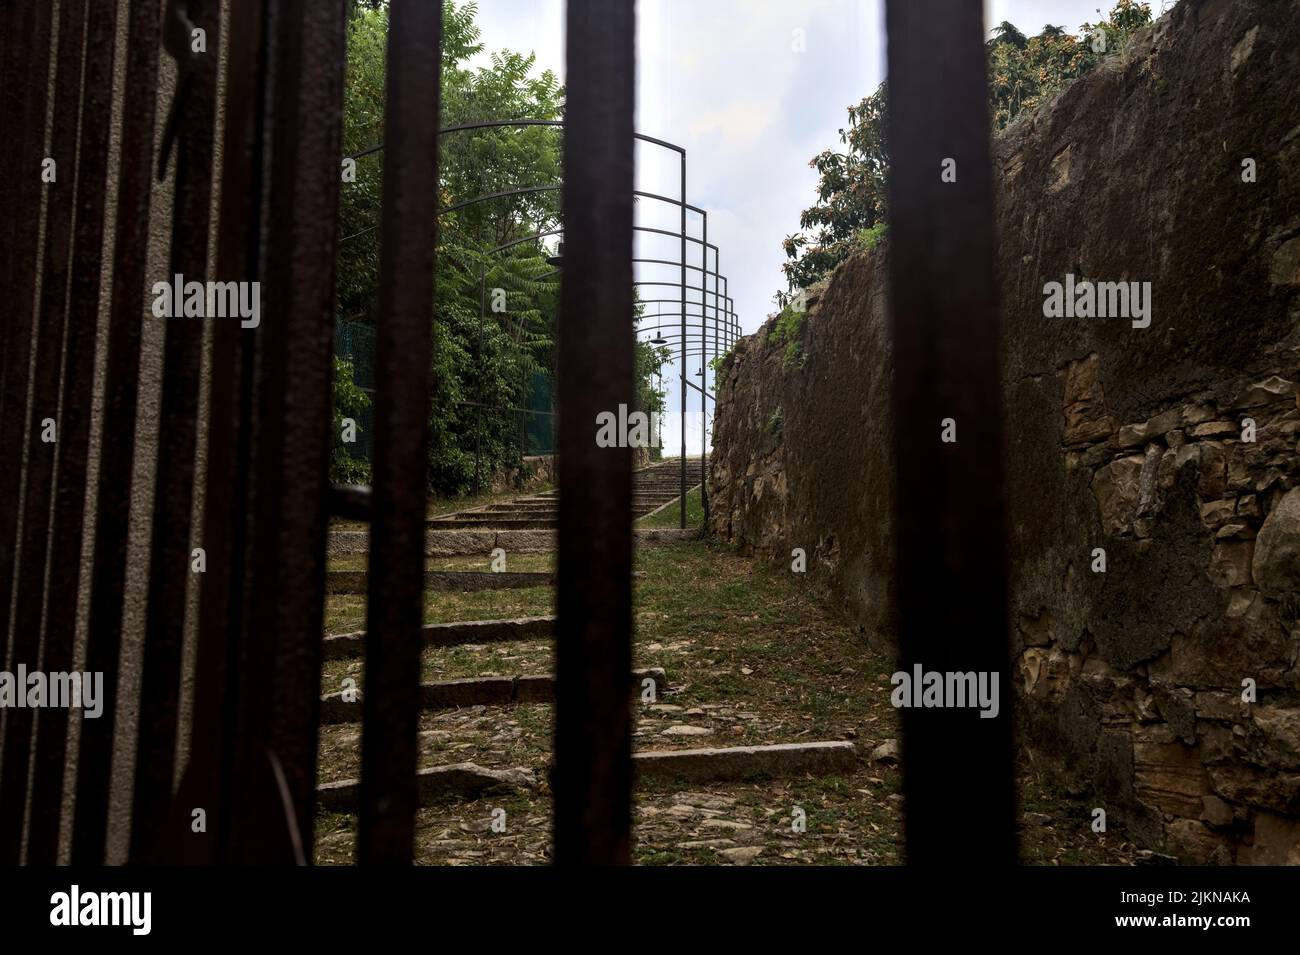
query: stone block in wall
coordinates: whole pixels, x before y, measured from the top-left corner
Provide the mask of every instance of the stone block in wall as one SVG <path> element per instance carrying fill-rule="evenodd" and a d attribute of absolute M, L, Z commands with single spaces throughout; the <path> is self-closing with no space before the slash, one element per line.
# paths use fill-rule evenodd
<path fill-rule="evenodd" d="M 1269 812 L 1257 812 L 1254 821 L 1252 844 L 1243 850 L 1244 859 L 1238 860 L 1254 865 L 1300 865 L 1300 819 L 1288 818 Z"/>
<path fill-rule="evenodd" d="M 1146 727 L 1135 733 L 1133 747 L 1135 789 L 1139 799 L 1167 813 L 1181 818 L 1198 819 L 1202 810 L 1202 797 L 1210 791 L 1209 782 L 1196 747 L 1185 745 L 1168 726 L 1160 724 L 1152 727 Z"/>
<path fill-rule="evenodd" d="M 1103 529 L 1110 535 L 1119 535 L 1128 531 L 1135 517 L 1141 489 L 1140 480 L 1145 459 L 1143 455 L 1132 455 L 1114 461 L 1097 471 L 1093 478 L 1092 490 L 1100 510 Z"/>
<path fill-rule="evenodd" d="M 1253 572 L 1257 586 L 1266 593 L 1282 594 L 1300 590 L 1300 488 L 1293 488 L 1270 510 L 1259 530 L 1253 557 Z"/>
<path fill-rule="evenodd" d="M 1168 825 L 1166 832 L 1166 849 L 1180 858 L 1202 865 L 1229 865 L 1234 861 L 1231 841 L 1227 836 L 1214 832 L 1198 819 L 1177 819 Z"/>
<path fill-rule="evenodd" d="M 1198 719 L 1230 721 L 1239 720 L 1247 715 L 1246 704 L 1242 701 L 1240 693 L 1235 691 L 1225 691 L 1207 690 L 1194 693 L 1194 704 L 1195 714 Z"/>
<path fill-rule="evenodd" d="M 1286 769 L 1300 769 L 1300 708 L 1264 705 L 1252 708 L 1252 721 L 1267 742 L 1267 754 L 1277 760 L 1277 765 Z"/>
<path fill-rule="evenodd" d="M 1261 807 L 1289 816 L 1300 816 L 1300 773 L 1282 772 L 1237 763 L 1217 766 L 1207 766 L 1206 771 L 1212 791 L 1230 803 Z"/>
<path fill-rule="evenodd" d="M 1257 597 L 1240 596 L 1245 606 L 1222 618 L 1199 621 L 1186 632 L 1172 635 L 1168 652 L 1151 662 L 1148 671 L 1152 681 L 1200 689 L 1240 688 L 1243 678 L 1252 678 L 1260 689 L 1290 687 L 1294 682 L 1291 661 L 1294 643 L 1282 619 L 1277 605 Z"/>
<path fill-rule="evenodd" d="M 1252 583 L 1251 570 L 1251 562 L 1255 546 L 1253 541 L 1238 541 L 1226 540 L 1216 544 L 1213 550 L 1208 573 L 1210 580 L 1218 586 L 1227 588 L 1247 586 Z"/>

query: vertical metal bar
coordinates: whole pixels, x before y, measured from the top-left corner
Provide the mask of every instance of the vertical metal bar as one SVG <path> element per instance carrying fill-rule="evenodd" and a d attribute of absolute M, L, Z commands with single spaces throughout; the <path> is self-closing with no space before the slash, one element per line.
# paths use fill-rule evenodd
<path fill-rule="evenodd" d="M 154 141 L 160 19 L 160 5 L 152 0 L 133 0 L 130 6 L 113 259 L 114 276 L 106 352 L 104 417 L 113 426 L 102 443 L 96 490 L 96 524 L 86 662 L 87 671 L 103 673 L 106 711 L 101 718 L 83 721 L 78 755 L 72 850 L 73 864 L 98 864 L 103 861 L 108 819 L 108 803 L 116 704 L 137 408 L 141 330 L 149 231 L 151 176 Z"/>
<path fill-rule="evenodd" d="M 440 102 L 441 3 L 395 0 L 390 7 L 379 318 L 376 345 L 377 388 L 374 409 L 373 511 L 370 545 L 365 684 L 376 691 L 364 693 L 358 853 L 359 863 L 409 863 L 412 857 L 417 800 L 416 777 L 426 490 L 427 421 L 430 395 L 430 354 L 438 196 L 438 125 Z"/>
<path fill-rule="evenodd" d="M 24 433 L 27 422 L 27 403 L 31 353 L 38 336 L 35 308 L 36 270 L 40 264 L 38 242 L 41 214 L 41 163 L 44 156 L 48 90 L 47 78 L 53 42 L 52 3 L 24 5 L 18 90 L 24 90 L 17 151 L 20 173 L 14 177 L 13 221 L 9 224 L 10 255 L 6 283 L 7 316 L 3 403 L 0 407 L 0 447 L 8 450 L 0 456 L 0 622 L 0 643 L 8 643 L 8 626 L 16 559 Z"/>
<path fill-rule="evenodd" d="M 232 842 L 233 862 L 305 862 L 312 854 L 323 626 L 334 293 L 342 123 L 345 12 L 341 5 L 305 0 L 282 0 L 271 35 L 275 44 L 271 180 L 263 287 L 264 324 L 255 331 L 260 338 L 255 515 L 251 640 L 272 679 L 258 683 L 269 719 L 255 756 L 262 766 L 243 780 L 252 785 L 249 801 L 241 787 Z"/>
<path fill-rule="evenodd" d="M 51 149 L 56 179 L 48 183 L 42 263 L 43 269 L 38 316 L 39 331 L 29 414 L 21 560 L 17 569 L 11 652 L 11 666 L 39 670 L 38 658 L 55 454 L 58 450 L 58 397 L 66 317 L 66 297 L 76 182 L 77 141 L 86 7 L 85 0 L 71 0 L 60 7 Z M 5 721 L 3 770 L 0 774 L 0 863 L 17 864 L 22 846 L 34 713 L 30 707 L 10 708 Z M 9 622 L 8 602 L 0 606 L 0 619 Z M 39 163 L 25 172 L 38 179 L 41 175 Z M 42 113 L 39 125 L 43 136 L 46 116 Z M 24 450 L 15 448 L 13 456 L 21 459 Z M 54 422 L 53 435 L 48 430 L 48 422 Z M 46 82 L 43 76 L 31 82 Z"/>
<path fill-rule="evenodd" d="M 681 193 L 680 224 L 681 235 L 680 248 L 681 317 L 680 322 L 681 344 L 680 393 L 680 423 L 681 439 L 679 525 L 682 530 L 686 528 L 686 491 L 687 487 L 686 440 L 687 364 L 686 337 L 687 231 L 687 173 L 686 154 L 683 149 L 680 160 L 680 189 Z"/>
<path fill-rule="evenodd" d="M 74 664 L 74 636 L 85 524 L 85 496 L 102 266 L 109 127 L 111 118 L 117 17 L 117 5 L 93 3 L 86 27 L 81 129 L 77 167 L 75 237 L 73 243 L 61 409 L 59 416 L 57 478 L 52 521 L 48 593 L 45 608 L 46 622 L 42 666 L 46 673 L 72 672 Z M 52 864 L 57 857 L 65 772 L 68 708 L 52 707 L 37 712 L 37 750 L 27 862 Z"/>
<path fill-rule="evenodd" d="M 561 864 L 627 864 L 631 853 L 631 722 L 628 675 L 631 664 L 632 449 L 598 447 L 594 438 L 598 416 L 632 404 L 634 367 L 633 284 L 633 234 L 635 19 L 633 0 L 568 0 L 566 33 L 568 98 L 565 134 L 566 173 L 563 200 L 566 274 L 561 293 L 558 351 L 559 403 L 559 495 L 554 802 L 554 860 Z M 682 255 L 683 299 L 686 258 Z"/>
<path fill-rule="evenodd" d="M 707 525 L 707 490 L 705 486 L 707 467 L 707 388 L 708 376 L 707 329 L 708 261 L 709 253 L 707 212 L 702 213 L 703 231 L 701 248 L 702 254 L 701 309 L 701 390 L 700 394 L 701 412 L 701 462 L 700 466 L 701 496 L 705 520 Z"/>
<path fill-rule="evenodd" d="M 218 820 L 218 846 L 226 862 L 236 857 L 245 842 L 264 837 L 284 846 L 290 843 L 287 824 L 277 831 L 270 824 L 279 792 L 265 743 L 273 717 L 275 644 L 264 637 L 254 596 L 262 547 L 275 546 L 275 519 L 264 506 L 265 495 L 276 491 L 263 482 L 273 480 L 274 471 L 267 473 L 266 453 L 276 456 L 279 449 L 269 447 L 262 434 L 274 405 L 267 391 L 281 388 L 267 368 L 270 359 L 265 336 L 257 334 L 243 338 L 241 378 L 240 428 L 236 469 L 247 519 L 237 524 L 238 581 L 231 579 L 232 611 L 240 614 L 227 657 L 228 670 L 227 709 L 235 732 L 223 751 L 229 776 L 222 783 L 223 808 L 230 816 Z M 256 217 L 252 219 L 248 267 L 258 281 L 266 277 L 269 264 L 271 185 L 276 153 L 281 144 L 276 78 L 279 69 L 281 26 L 287 7 L 279 0 L 266 0 L 262 8 L 257 117 L 254 138 Z"/>
<path fill-rule="evenodd" d="M 174 778 L 183 638 L 191 560 L 191 524 L 203 325 L 192 318 L 176 316 L 165 319 L 164 363 L 148 587 L 148 612 L 145 629 L 129 857 L 140 862 L 150 850 L 170 805 Z M 216 80 L 220 38 L 219 3 L 215 0 L 189 0 L 188 13 L 196 27 L 206 30 L 207 50 L 178 62 L 177 101 L 182 110 L 176 144 L 175 201 L 173 212 L 170 279 L 179 274 L 185 283 L 206 281 L 213 156 Z"/>
<path fill-rule="evenodd" d="M 238 656 L 244 611 L 245 503 L 248 495 L 251 450 L 252 334 L 229 320 L 213 328 L 212 368 L 219 370 L 211 382 L 203 543 L 209 559 L 201 593 L 190 759 L 167 827 L 170 834 L 183 824 L 183 837 L 170 840 L 163 861 L 202 864 L 228 861 L 231 793 L 234 775 L 235 702 L 238 690 Z M 216 278 L 222 281 L 258 281 L 261 244 L 262 154 L 264 145 L 257 106 L 262 100 L 263 2 L 252 0 L 231 6 L 228 37 L 220 221 Z M 205 832 L 194 833 L 189 825 L 189 808 L 203 808 L 209 821 Z"/>
<path fill-rule="evenodd" d="M 993 220 L 994 210 L 981 3 L 974 0 L 887 0 L 889 78 L 891 328 L 894 346 L 893 405 L 897 487 L 894 538 L 902 671 L 996 675 L 1003 702 L 995 719 L 974 708 L 905 708 L 902 715 L 908 863 L 928 866 L 1012 864 L 1016 859 L 1003 503 L 1002 436 Z M 955 157 L 960 174 L 957 183 L 941 183 L 941 162 Z M 957 441 L 941 441 L 944 419 L 955 420 Z M 952 785 L 962 784 L 962 812 L 953 812 Z"/>
<path fill-rule="evenodd" d="M 25 112 L 28 92 L 32 85 L 28 80 L 28 63 L 35 50 L 32 41 L 36 12 L 34 4 L 22 4 L 6 13 L 6 28 L 1 39 L 4 51 L 3 70 L 0 74 L 0 142 L 17 144 L 20 152 L 26 142 Z M 16 177 L 16 181 L 0 192 L 0 234 L 5 241 L 0 242 L 0 281 L 7 290 L 13 287 L 13 269 L 18 251 L 16 237 L 20 225 L 16 215 L 20 194 L 39 188 L 39 178 Z M 6 316 L 5 325 L 0 336 L 4 343 L 0 358 L 7 352 L 10 333 L 10 316 Z"/>

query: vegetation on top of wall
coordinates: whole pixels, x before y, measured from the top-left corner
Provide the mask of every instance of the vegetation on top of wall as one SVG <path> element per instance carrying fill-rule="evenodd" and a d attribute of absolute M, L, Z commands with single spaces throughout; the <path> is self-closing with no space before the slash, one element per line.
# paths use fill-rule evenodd
<path fill-rule="evenodd" d="M 803 348 L 803 338 L 807 320 L 807 309 L 798 307 L 797 303 L 791 302 L 785 305 L 779 314 L 769 334 L 767 343 L 772 346 L 784 345 L 783 364 L 802 363 L 804 355 Z"/>
<path fill-rule="evenodd" d="M 848 109 L 849 126 L 838 131 L 844 151 L 824 150 L 809 162 L 819 175 L 816 201 L 800 215 L 800 230 L 782 242 L 788 260 L 783 265 L 788 290 L 806 289 L 825 277 L 858 248 L 872 248 L 881 240 L 887 215 L 887 85 L 883 82 L 873 93 Z M 1066 33 L 1063 27 L 1047 24 L 1037 36 L 1027 36 L 1006 20 L 998 25 L 988 43 L 990 121 L 999 131 L 1109 56 L 1122 52 L 1134 34 L 1152 19 L 1150 4 L 1139 0 L 1118 0 L 1105 21 L 1081 24 L 1079 36 Z M 784 306 L 780 292 L 777 301 Z"/>
<path fill-rule="evenodd" d="M 883 219 L 868 229 L 860 230 L 857 236 L 858 244 L 862 249 L 873 250 L 884 239 L 887 229 L 887 224 Z"/>
<path fill-rule="evenodd" d="M 708 363 L 708 367 L 714 374 L 714 378 L 712 382 L 709 386 L 710 390 L 716 391 L 723 366 L 734 351 L 734 345 L 727 348 L 724 352 L 711 358 Z"/>

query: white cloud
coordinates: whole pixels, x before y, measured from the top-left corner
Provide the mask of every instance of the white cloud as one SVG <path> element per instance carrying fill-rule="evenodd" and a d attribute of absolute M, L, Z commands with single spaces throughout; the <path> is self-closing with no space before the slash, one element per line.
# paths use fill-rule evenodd
<path fill-rule="evenodd" d="M 688 149 L 688 201 L 709 210 L 709 239 L 720 247 L 722 267 L 746 333 L 755 330 L 773 308 L 772 294 L 783 287 L 781 239 L 799 230 L 799 215 L 815 198 L 816 175 L 808 161 L 821 150 L 840 147 L 837 131 L 847 123 L 846 108 L 873 92 L 885 74 L 882 0 L 639 0 L 637 129 Z M 539 66 L 563 75 L 563 0 L 481 0 L 478 17 L 488 49 L 535 50 Z M 1101 19 L 1114 3 L 1109 0 L 986 0 L 986 24 L 1009 20 L 1029 34 L 1050 23 L 1075 31 L 1082 22 Z M 674 197 L 679 190 L 677 157 L 638 147 L 637 188 Z M 674 208 L 645 201 L 638 203 L 638 222 L 661 228 L 675 228 Z M 638 237 L 638 254 L 675 260 L 678 244 L 673 239 Z M 638 270 L 643 278 L 675 277 L 677 269 L 648 265 Z M 678 387 L 670 387 L 666 439 L 678 408 Z M 694 357 L 686 362 L 693 377 L 701 362 Z M 688 251 L 689 261 L 698 262 L 697 245 Z M 676 382 L 675 367 L 664 378 Z M 698 407 L 694 392 L 687 408 Z M 679 440 L 674 429 L 669 445 Z"/>

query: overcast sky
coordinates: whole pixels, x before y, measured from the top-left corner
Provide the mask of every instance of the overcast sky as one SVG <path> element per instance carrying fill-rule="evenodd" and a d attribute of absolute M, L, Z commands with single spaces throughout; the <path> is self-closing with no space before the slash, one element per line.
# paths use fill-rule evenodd
<path fill-rule="evenodd" d="M 638 131 L 682 145 L 688 152 L 688 202 L 708 210 L 709 241 L 719 246 L 723 273 L 745 332 L 753 332 L 774 309 L 773 293 L 784 288 L 782 239 L 798 230 L 799 213 L 814 201 L 817 176 L 808 161 L 825 148 L 840 148 L 838 130 L 847 124 L 847 107 L 874 91 L 885 75 L 883 4 L 880 0 L 638 0 Z M 487 50 L 535 51 L 540 69 L 551 69 L 563 78 L 563 0 L 480 0 L 478 21 Z M 1076 33 L 1080 24 L 1101 19 L 1113 4 L 1108 0 L 986 0 L 986 25 L 1008 20 L 1031 35 L 1050 22 Z M 679 194 L 679 168 L 676 155 L 642 144 L 637 151 L 637 189 L 670 196 Z M 674 208 L 642 199 L 637 206 L 638 225 L 676 229 Z M 638 236 L 637 256 L 677 260 L 679 243 L 664 237 Z M 667 447 L 677 448 L 677 389 L 673 387 L 664 431 Z M 637 277 L 649 281 L 676 281 L 677 268 L 638 265 Z M 670 287 L 641 286 L 642 299 L 675 297 Z M 701 222 L 693 216 L 689 228 L 698 237 Z M 700 360 L 690 359 L 687 367 L 693 379 Z M 699 246 L 687 250 L 692 262 L 698 262 Z M 681 312 L 675 304 L 665 304 L 664 314 Z M 698 395 L 691 396 L 687 407 L 698 408 Z M 1168 4 L 1155 0 L 1155 13 Z"/>

